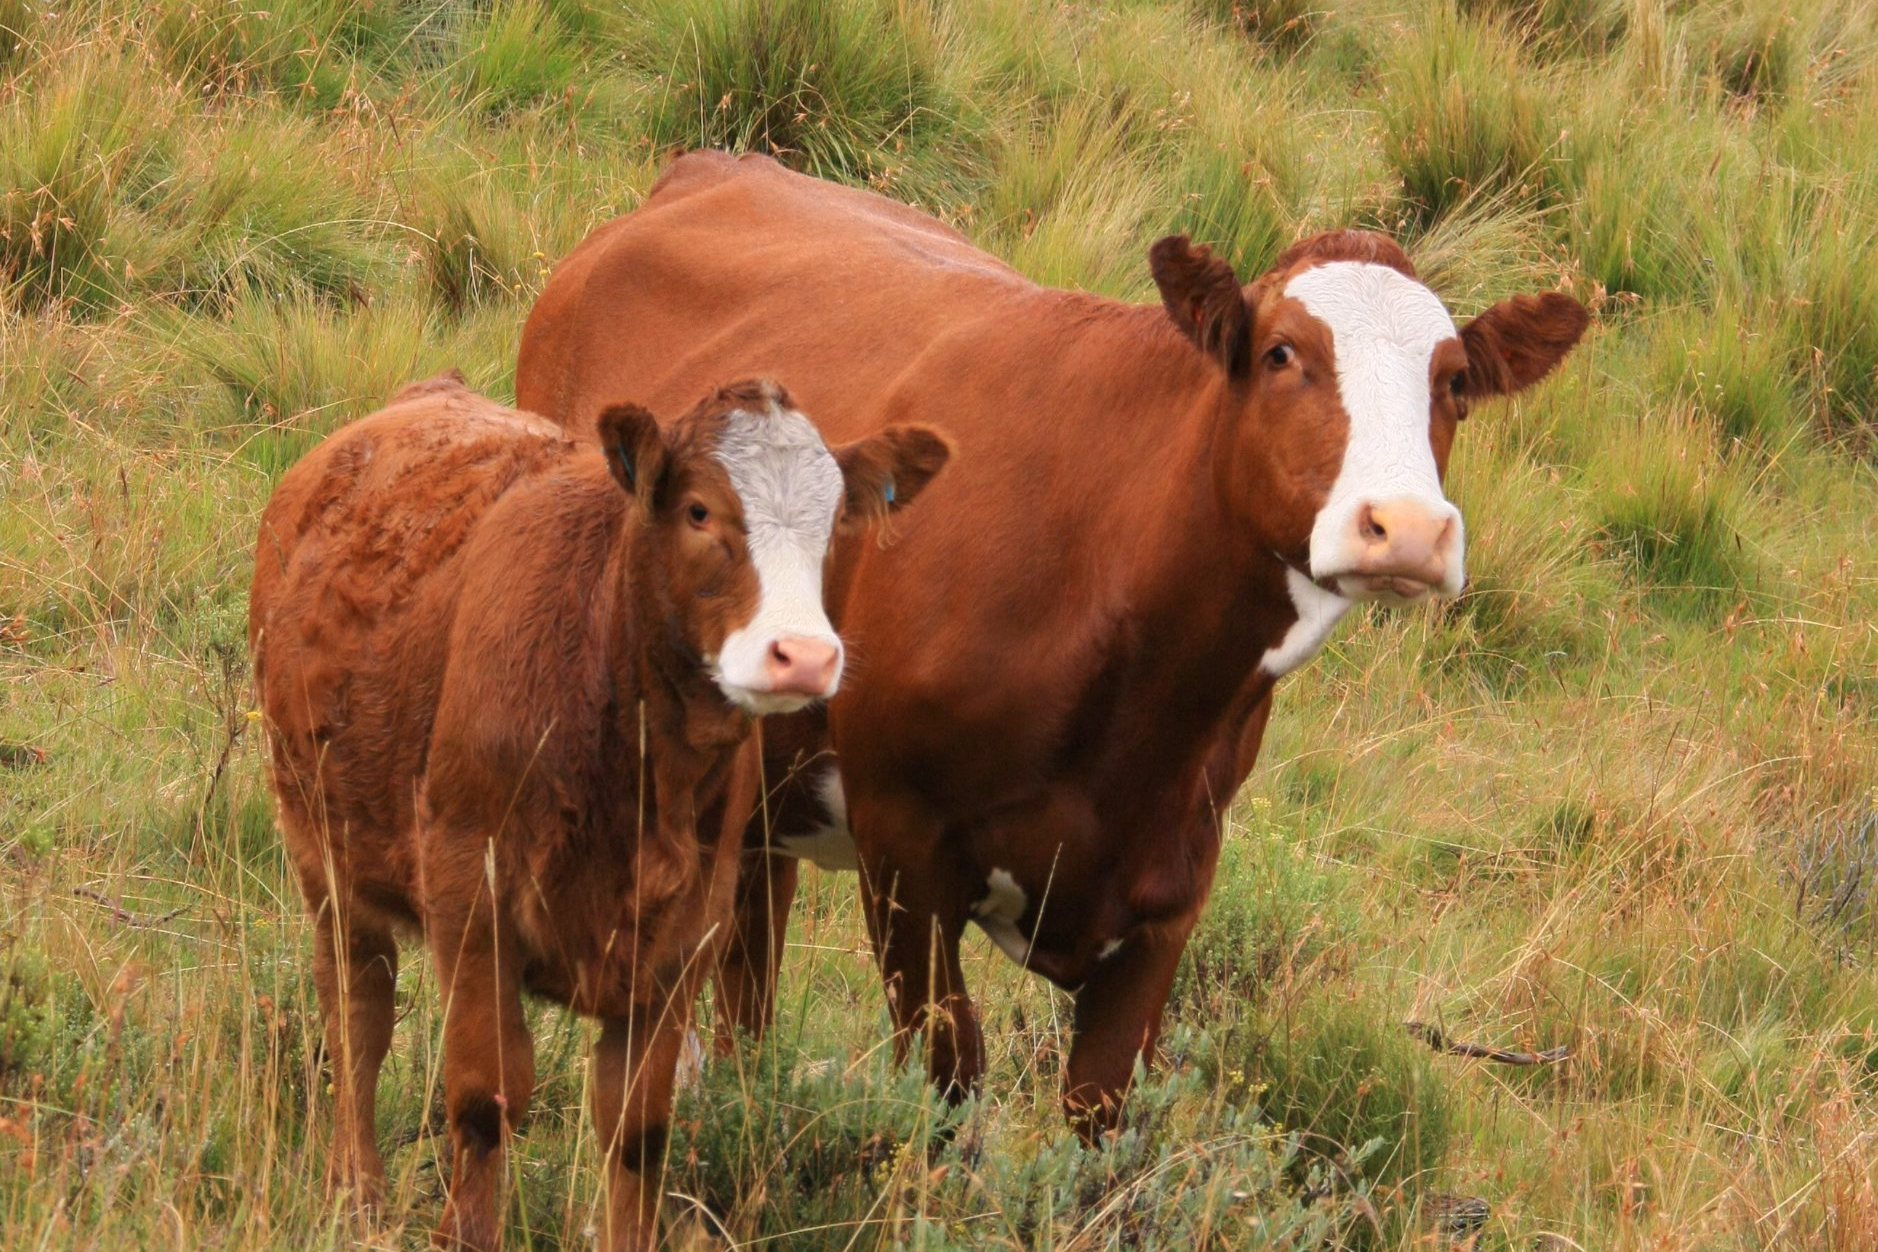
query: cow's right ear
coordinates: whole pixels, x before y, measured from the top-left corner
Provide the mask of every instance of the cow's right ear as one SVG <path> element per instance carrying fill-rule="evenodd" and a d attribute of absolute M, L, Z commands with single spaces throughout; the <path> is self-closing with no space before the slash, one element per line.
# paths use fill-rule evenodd
<path fill-rule="evenodd" d="M 636 404 L 622 403 L 609 406 L 598 416 L 597 429 L 610 473 L 626 493 L 637 497 L 649 508 L 654 504 L 669 463 L 669 451 L 663 431 L 650 411 Z"/>
<path fill-rule="evenodd" d="M 1165 237 L 1152 246 L 1149 253 L 1150 269 L 1169 315 L 1177 328 L 1233 378 L 1248 376 L 1251 363 L 1251 315 L 1232 267 L 1204 247 L 1194 247 L 1186 235 Z"/>

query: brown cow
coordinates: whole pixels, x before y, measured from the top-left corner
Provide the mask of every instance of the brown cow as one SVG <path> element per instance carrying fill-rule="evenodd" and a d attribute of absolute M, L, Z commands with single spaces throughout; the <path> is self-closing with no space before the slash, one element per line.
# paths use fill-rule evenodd
<path fill-rule="evenodd" d="M 1352 602 L 1458 592 L 1463 582 L 1463 524 L 1440 488 L 1451 441 L 1470 401 L 1520 391 L 1548 373 L 1581 337 L 1589 316 L 1566 294 L 1513 297 L 1458 328 L 1394 242 L 1362 231 L 1323 234 L 1287 250 L 1271 272 L 1243 288 L 1225 263 L 1179 237 L 1161 240 L 1148 257 L 1163 303 L 1145 307 L 1037 286 L 929 217 L 874 195 L 797 175 L 764 158 L 698 153 L 676 160 L 640 210 L 597 231 L 556 270 L 524 330 L 517 391 L 528 405 L 578 430 L 622 387 L 669 402 L 722 366 L 785 377 L 829 437 L 851 438 L 898 420 L 943 420 L 970 469 L 939 482 L 891 551 L 845 548 L 832 575 L 836 618 L 868 668 L 868 681 L 828 707 L 832 760 L 819 713 L 773 723 L 765 732 L 770 782 L 804 765 L 768 808 L 774 848 L 862 870 L 864 905 L 901 1041 L 925 1027 L 933 1078 L 948 1089 L 978 1080 L 984 1051 L 956 952 L 964 925 L 975 922 L 1012 958 L 1077 994 L 1065 1109 L 1086 1136 L 1112 1125 L 1137 1057 L 1152 1050 L 1174 969 L 1211 886 L 1222 811 L 1251 769 L 1268 715 L 1273 683 L 1311 658 Z M 772 856 L 745 880 L 738 936 L 720 982 L 732 1017 L 756 1029 L 766 1020 L 794 866 Z"/>
<path fill-rule="evenodd" d="M 768 382 L 725 387 L 663 430 L 645 409 L 616 404 L 597 415 L 600 447 L 572 442 L 557 425 L 481 400 L 447 377 L 407 389 L 386 409 L 331 436 L 284 476 L 262 519 L 249 624 L 285 840 L 316 926 L 315 975 L 338 1096 L 330 1179 L 375 1200 L 383 1185 L 373 1114 L 377 1074 L 392 1037 L 398 932 L 422 932 L 445 994 L 444 1084 L 455 1166 L 438 1241 L 477 1249 L 496 1246 L 504 1140 L 529 1105 L 534 1065 L 519 995 L 530 989 L 603 1021 L 594 1056 L 594 1121 L 608 1147 L 606 1247 L 645 1247 L 656 1233 L 656 1185 L 679 1047 L 712 935 L 728 928 L 739 839 L 698 820 L 727 787 L 753 801 L 754 753 L 740 754 L 756 713 L 798 708 L 837 690 L 844 656 L 821 605 L 822 572 L 838 522 L 862 523 L 914 498 L 947 458 L 948 445 L 924 427 L 896 428 L 831 453 L 781 390 Z"/>

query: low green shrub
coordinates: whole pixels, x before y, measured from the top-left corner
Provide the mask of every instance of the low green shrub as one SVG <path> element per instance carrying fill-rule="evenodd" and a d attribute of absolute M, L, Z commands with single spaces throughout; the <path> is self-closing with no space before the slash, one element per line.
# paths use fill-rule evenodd
<path fill-rule="evenodd" d="M 1387 1187 L 1404 1183 L 1442 1165 L 1452 1134 L 1451 1096 L 1428 1048 L 1405 1031 L 1400 1021 L 1380 1015 L 1374 1001 L 1350 995 L 1349 986 L 1334 984 L 1306 991 L 1263 1012 L 1255 1029 L 1241 1032 L 1238 1058 L 1232 1072 L 1212 1075 L 1218 1081 L 1251 1081 L 1260 1092 L 1265 1113 L 1281 1128 L 1296 1133 L 1308 1155 L 1330 1162 L 1341 1175 Z"/>

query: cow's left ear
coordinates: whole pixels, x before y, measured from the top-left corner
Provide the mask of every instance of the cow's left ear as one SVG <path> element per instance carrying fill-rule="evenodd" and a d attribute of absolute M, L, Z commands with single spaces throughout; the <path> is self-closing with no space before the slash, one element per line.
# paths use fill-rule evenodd
<path fill-rule="evenodd" d="M 1466 390 L 1470 396 L 1488 397 L 1510 395 L 1536 383 L 1553 369 L 1577 343 L 1590 322 L 1590 314 L 1576 299 L 1561 292 L 1515 296 L 1492 306 L 1461 328 L 1461 338 L 1468 360 Z"/>
<path fill-rule="evenodd" d="M 598 435 L 610 471 L 615 480 L 628 495 L 635 497 L 649 510 L 654 507 L 669 463 L 669 449 L 663 432 L 653 414 L 641 406 L 629 403 L 613 404 L 601 412 L 596 422 Z"/>
<path fill-rule="evenodd" d="M 951 441 L 933 428 L 916 425 L 891 426 L 869 438 L 838 447 L 832 451 L 843 474 L 846 494 L 845 524 L 862 526 L 910 503 L 948 463 L 953 452 Z"/>
<path fill-rule="evenodd" d="M 1231 266 L 1204 247 L 1194 247 L 1186 235 L 1165 237 L 1152 246 L 1149 253 L 1150 269 L 1172 322 L 1205 354 L 1217 362 L 1233 378 L 1244 378 L 1251 370 L 1251 317 L 1244 295 Z"/>

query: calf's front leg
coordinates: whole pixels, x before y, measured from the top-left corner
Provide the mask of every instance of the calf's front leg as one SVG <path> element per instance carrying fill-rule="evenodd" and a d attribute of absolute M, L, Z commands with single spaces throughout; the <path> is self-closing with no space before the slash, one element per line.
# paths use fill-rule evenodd
<path fill-rule="evenodd" d="M 431 915 L 428 935 L 445 1004 L 444 1086 L 452 1146 L 452 1167 L 447 1205 L 433 1242 L 438 1247 L 494 1252 L 500 1241 L 505 1140 L 525 1116 L 535 1082 L 532 1043 L 522 1013 L 519 953 L 485 895 L 468 910 Z"/>
<path fill-rule="evenodd" d="M 677 1065 L 689 1026 L 692 988 L 670 999 L 645 1005 L 630 1017 L 606 1019 L 594 1050 L 593 1106 L 596 1129 L 605 1154 L 606 1210 L 602 1246 L 608 1252 L 640 1252 L 657 1246 L 660 1185 L 672 1108 Z"/>

